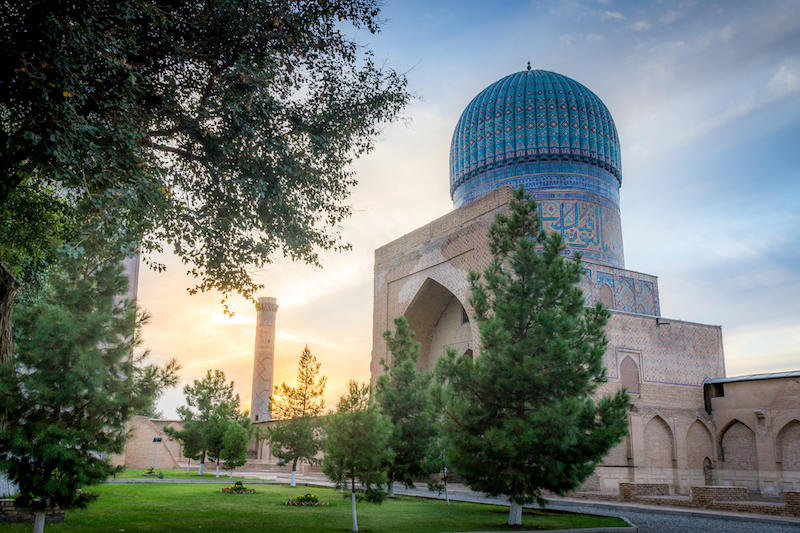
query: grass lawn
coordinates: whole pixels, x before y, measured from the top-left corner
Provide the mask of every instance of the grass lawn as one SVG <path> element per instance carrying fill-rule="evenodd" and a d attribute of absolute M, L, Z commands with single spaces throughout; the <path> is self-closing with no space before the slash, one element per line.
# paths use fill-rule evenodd
<path fill-rule="evenodd" d="M 164 479 L 188 479 L 195 480 L 199 479 L 210 480 L 216 480 L 216 466 L 213 465 L 204 472 L 203 476 L 198 476 L 196 471 L 191 471 L 188 475 L 185 469 L 160 470 L 155 471 L 163 473 Z M 147 469 L 127 469 L 121 473 L 116 475 L 116 479 L 147 479 L 147 477 L 142 475 Z M 220 469 L 219 481 L 225 481 L 229 480 L 229 471 Z M 243 473 L 241 474 L 234 471 L 233 477 L 233 481 L 239 480 L 256 479 L 244 477 Z M 158 479 L 154 475 L 151 479 Z"/>
<path fill-rule="evenodd" d="M 65 523 L 46 525 L 45 532 L 189 532 L 239 533 L 246 532 L 346 532 L 351 530 L 350 501 L 342 498 L 337 490 L 315 488 L 312 492 L 331 505 L 327 507 L 288 507 L 285 501 L 310 490 L 272 485 L 254 485 L 257 494 L 220 494 L 220 487 L 201 484 L 107 484 L 91 489 L 101 497 L 84 511 L 68 511 Z M 508 509 L 504 507 L 454 502 L 449 508 L 444 501 L 413 498 L 398 498 L 379 505 L 358 503 L 359 530 L 366 532 L 418 533 L 508 530 L 507 521 Z M 628 526 L 621 519 L 525 510 L 523 518 L 524 530 Z M 31 524 L 0 524 L 0 533 L 30 531 Z"/>

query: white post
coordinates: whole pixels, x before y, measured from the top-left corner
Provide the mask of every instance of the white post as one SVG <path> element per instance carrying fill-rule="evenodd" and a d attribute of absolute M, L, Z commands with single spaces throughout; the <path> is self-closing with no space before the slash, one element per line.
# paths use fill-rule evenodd
<path fill-rule="evenodd" d="M 216 465 L 216 477 L 219 478 L 220 467 L 219 464 L 219 460 L 217 460 Z"/>
<path fill-rule="evenodd" d="M 512 500 L 510 502 L 510 507 L 508 525 L 522 525 L 522 505 Z"/>
<path fill-rule="evenodd" d="M 34 524 L 33 533 L 43 533 L 45 524 L 46 515 L 46 511 L 36 511 L 34 517 Z"/>
<path fill-rule="evenodd" d="M 296 487 L 296 471 L 293 469 L 291 472 L 291 476 L 290 487 Z"/>
<path fill-rule="evenodd" d="M 356 496 L 355 492 L 354 487 L 351 493 L 351 504 L 352 510 L 353 526 L 352 531 L 357 532 L 359 531 L 357 522 L 356 507 Z"/>

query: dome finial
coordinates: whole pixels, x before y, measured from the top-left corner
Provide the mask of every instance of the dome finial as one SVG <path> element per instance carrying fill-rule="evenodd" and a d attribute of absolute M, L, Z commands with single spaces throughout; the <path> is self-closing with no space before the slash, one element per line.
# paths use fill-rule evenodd
<path fill-rule="evenodd" d="M 527 66 L 527 70 L 529 71 L 531 70 L 531 66 L 530 61 L 528 61 Z"/>

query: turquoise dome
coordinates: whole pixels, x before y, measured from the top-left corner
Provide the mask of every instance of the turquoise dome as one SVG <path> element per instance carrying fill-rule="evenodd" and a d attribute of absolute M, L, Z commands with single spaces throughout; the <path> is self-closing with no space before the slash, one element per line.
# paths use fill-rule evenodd
<path fill-rule="evenodd" d="M 619 194 L 622 176 L 619 139 L 611 114 L 601 100 L 583 85 L 563 75 L 543 70 L 532 70 L 528 70 L 509 75 L 486 88 L 471 101 L 460 117 L 452 139 L 450 158 L 450 189 L 455 208 L 463 206 L 502 186 L 524 187 L 538 203 L 543 223 L 547 230 L 561 233 L 567 248 L 563 254 L 568 256 L 580 252 L 584 260 L 620 268 L 624 267 Z"/>
<path fill-rule="evenodd" d="M 451 145 L 450 164 L 451 195 L 457 207 L 476 198 L 461 198 L 471 190 L 470 181 L 477 176 L 492 170 L 538 161 L 569 161 L 584 162 L 607 172 L 616 179 L 617 190 L 621 182 L 621 164 L 619 140 L 611 114 L 601 100 L 585 86 L 563 75 L 543 70 L 526 70 L 505 77 L 486 88 L 471 101 L 462 114 L 455 129 Z M 502 175 L 509 176 L 507 169 Z"/>

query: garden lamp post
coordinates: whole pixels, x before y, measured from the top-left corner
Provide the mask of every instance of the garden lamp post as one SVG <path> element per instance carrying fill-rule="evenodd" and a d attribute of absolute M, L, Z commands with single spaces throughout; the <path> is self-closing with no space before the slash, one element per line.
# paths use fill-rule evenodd
<path fill-rule="evenodd" d="M 162 442 L 162 438 L 160 437 L 153 437 L 153 442 L 155 446 L 154 457 L 153 470 L 155 470 L 156 466 L 158 443 Z"/>

